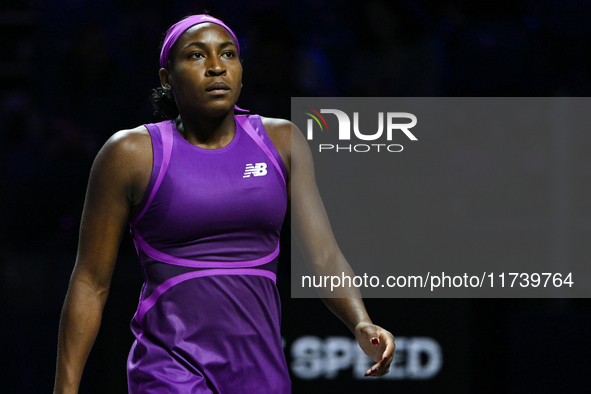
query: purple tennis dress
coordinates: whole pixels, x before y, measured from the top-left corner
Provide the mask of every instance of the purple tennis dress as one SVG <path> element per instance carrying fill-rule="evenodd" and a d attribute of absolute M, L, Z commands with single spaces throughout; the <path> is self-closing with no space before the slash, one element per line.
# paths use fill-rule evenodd
<path fill-rule="evenodd" d="M 170 121 L 146 125 L 152 139 L 154 164 L 141 211 L 130 223 L 137 250 L 144 270 L 145 278 L 137 311 L 130 326 L 136 338 L 127 360 L 129 393 L 291 393 L 291 385 L 280 334 L 280 302 L 275 282 L 279 250 L 279 233 L 287 209 L 286 174 L 282 160 L 269 138 L 259 116 L 236 115 L 236 135 L 228 145 L 220 149 L 208 150 L 192 145 L 183 138 Z"/>

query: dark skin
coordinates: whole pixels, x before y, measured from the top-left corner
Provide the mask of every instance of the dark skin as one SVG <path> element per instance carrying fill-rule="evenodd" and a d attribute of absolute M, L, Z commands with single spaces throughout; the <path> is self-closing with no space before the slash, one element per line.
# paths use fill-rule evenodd
<path fill-rule="evenodd" d="M 130 215 L 137 210 L 148 184 L 153 164 L 151 138 L 145 127 L 141 126 L 134 129 L 119 131 L 109 139 L 98 154 L 91 171 L 81 225 L 78 252 L 63 310 L 60 325 L 57 369 L 54 393 L 77 393 L 84 366 L 99 329 L 102 313 L 107 297 L 122 234 L 126 229 Z M 162 86 L 171 88 L 180 113 L 174 123 L 187 142 L 206 149 L 219 149 L 229 144 L 235 136 L 234 106 L 240 94 L 242 74 L 237 48 L 230 34 L 218 24 L 204 23 L 192 27 L 182 34 L 170 52 L 168 68 L 159 70 Z M 287 172 L 288 209 L 294 208 L 293 226 L 297 241 L 313 275 L 353 274 L 335 240 L 315 182 L 312 158 L 307 142 L 300 131 L 290 122 L 282 119 L 262 118 L 266 130 L 284 162 Z M 355 336 L 364 352 L 376 362 L 365 376 L 382 376 L 388 372 L 395 346 L 392 334 L 371 322 L 357 289 L 342 289 L 343 298 L 323 298 L 327 307 L 342 320 Z M 292 162 L 298 163 L 298 177 L 292 177 Z"/>

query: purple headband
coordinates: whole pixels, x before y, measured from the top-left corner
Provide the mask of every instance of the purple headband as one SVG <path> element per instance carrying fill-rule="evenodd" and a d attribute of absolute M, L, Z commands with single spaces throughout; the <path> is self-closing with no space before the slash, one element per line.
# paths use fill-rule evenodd
<path fill-rule="evenodd" d="M 239 54 L 240 52 L 240 48 L 238 40 L 236 36 L 231 29 L 220 20 L 211 16 L 204 14 L 197 15 L 193 15 L 178 22 L 169 29 L 164 41 L 163 44 L 160 56 L 160 66 L 165 69 L 168 65 L 168 59 L 171 48 L 180 36 L 183 33 L 191 27 L 198 24 L 205 23 L 213 23 L 221 26 L 229 32 L 235 41 Z"/>

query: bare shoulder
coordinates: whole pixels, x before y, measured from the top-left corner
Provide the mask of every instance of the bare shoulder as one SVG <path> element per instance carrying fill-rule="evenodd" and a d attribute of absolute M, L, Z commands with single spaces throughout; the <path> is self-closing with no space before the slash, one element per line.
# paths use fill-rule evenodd
<path fill-rule="evenodd" d="M 261 116 L 261 119 L 264 125 L 267 130 L 272 129 L 277 132 L 281 132 L 290 133 L 293 123 L 288 120 L 279 118 L 275 118 L 265 117 Z"/>
<path fill-rule="evenodd" d="M 277 150 L 281 156 L 288 171 L 290 170 L 291 150 L 291 131 L 292 123 L 284 119 L 265 117 L 261 116 L 261 119 L 266 131 Z"/>
<path fill-rule="evenodd" d="M 275 142 L 276 139 L 280 143 L 288 146 L 289 151 L 289 155 L 291 158 L 292 153 L 302 150 L 306 151 L 310 148 L 303 134 L 295 124 L 289 120 L 276 118 L 267 118 L 261 116 L 264 125 L 270 137 L 277 148 L 278 143 Z"/>
<path fill-rule="evenodd" d="M 279 140 L 289 140 L 291 135 L 291 128 L 294 126 L 293 123 L 285 119 L 265 117 L 261 116 L 261 119 L 266 130 L 272 140 L 278 139 Z"/>
<path fill-rule="evenodd" d="M 149 133 L 145 126 L 139 126 L 132 129 L 121 130 L 115 133 L 108 139 L 103 148 L 105 150 L 119 152 L 117 153 L 131 155 L 136 154 L 140 154 L 146 151 L 151 152 L 151 138 Z"/>
<path fill-rule="evenodd" d="M 98 153 L 93 166 L 91 176 L 98 175 L 112 183 L 119 183 L 124 186 L 132 202 L 135 203 L 141 198 L 150 178 L 152 167 L 153 158 L 151 138 L 149 133 L 143 125 L 132 129 L 121 130 L 112 135 L 106 142 Z"/>
<path fill-rule="evenodd" d="M 289 120 L 277 118 L 269 118 L 260 116 L 262 121 L 268 134 L 278 150 L 281 152 L 280 148 L 285 148 L 291 158 L 292 149 L 299 149 L 297 148 L 303 144 L 306 148 L 308 146 L 302 133 L 296 125 Z"/>
<path fill-rule="evenodd" d="M 105 159 L 114 164 L 119 165 L 129 165 L 139 161 L 151 160 L 152 155 L 151 138 L 147 130 L 144 126 L 140 126 L 133 129 L 121 130 L 112 135 L 106 142 L 100 151 L 97 156 L 97 161 Z"/>

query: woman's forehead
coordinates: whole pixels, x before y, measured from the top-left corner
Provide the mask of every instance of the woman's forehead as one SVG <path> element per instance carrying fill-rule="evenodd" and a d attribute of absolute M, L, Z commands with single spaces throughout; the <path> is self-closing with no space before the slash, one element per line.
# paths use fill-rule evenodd
<path fill-rule="evenodd" d="M 231 34 L 222 26 L 212 23 L 201 23 L 191 27 L 184 32 L 178 39 L 179 43 L 187 43 L 195 41 L 207 43 L 208 42 L 218 42 L 220 43 L 229 41 L 236 44 Z M 185 46 L 181 44 L 180 47 Z"/>

